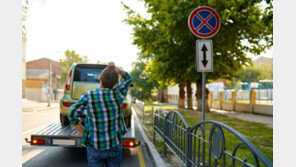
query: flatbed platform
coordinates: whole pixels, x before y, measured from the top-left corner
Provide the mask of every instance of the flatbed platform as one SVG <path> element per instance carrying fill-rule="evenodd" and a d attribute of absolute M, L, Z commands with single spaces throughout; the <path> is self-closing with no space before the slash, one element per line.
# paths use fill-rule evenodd
<path fill-rule="evenodd" d="M 74 147 L 84 147 L 82 146 L 81 145 L 81 138 L 82 136 L 74 127 L 70 126 L 61 126 L 60 121 L 58 120 L 46 126 L 35 133 L 34 132 L 31 136 L 31 145 L 42 146 L 53 146 Z M 134 118 L 132 114 L 131 119 L 131 127 L 127 129 L 127 134 L 124 135 L 122 140 L 124 141 L 122 142 L 134 142 L 135 144 L 135 131 Z"/>

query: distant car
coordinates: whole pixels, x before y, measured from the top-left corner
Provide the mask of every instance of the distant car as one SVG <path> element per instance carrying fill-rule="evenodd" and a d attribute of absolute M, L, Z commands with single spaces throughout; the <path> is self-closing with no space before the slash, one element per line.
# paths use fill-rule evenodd
<path fill-rule="evenodd" d="M 60 121 L 62 126 L 66 126 L 70 124 L 67 115 L 73 104 L 77 102 L 80 98 L 82 94 L 88 91 L 93 90 L 99 87 L 100 87 L 99 79 L 102 71 L 108 65 L 96 64 L 74 64 L 69 71 L 65 85 L 64 92 L 61 98 L 60 103 Z M 129 90 L 127 95 L 123 102 L 123 114 L 126 126 L 130 128 L 131 122 L 131 103 L 132 99 L 130 94 L 130 90 Z M 81 117 L 80 119 L 83 125 L 84 125 L 85 118 Z M 118 80 L 118 85 L 121 81 L 121 75 Z"/>
<path fill-rule="evenodd" d="M 236 90 L 239 91 L 250 91 L 252 89 L 265 89 L 265 88 L 261 83 L 255 82 L 248 83 L 246 82 L 242 82 L 238 83 Z"/>

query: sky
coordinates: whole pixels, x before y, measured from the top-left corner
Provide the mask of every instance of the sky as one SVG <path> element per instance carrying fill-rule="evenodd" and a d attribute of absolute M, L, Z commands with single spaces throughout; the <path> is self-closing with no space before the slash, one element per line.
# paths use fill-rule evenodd
<path fill-rule="evenodd" d="M 29 1 L 29 9 L 26 24 L 27 28 L 26 61 L 29 61 L 45 57 L 57 61 L 64 58 L 64 53 L 67 49 L 74 50 L 80 55 L 88 57 L 89 63 L 104 62 L 114 61 L 114 63 L 128 71 L 132 69 L 131 62 L 136 61 L 138 50 L 136 46 L 132 44 L 132 27 L 122 22 L 126 18 L 126 14 L 120 0 L 34 0 Z M 143 16 L 148 17 L 144 3 L 138 0 L 123 0 L 124 3 Z M 272 57 L 273 52 L 272 49 L 260 55 Z"/>
<path fill-rule="evenodd" d="M 126 13 L 123 9 L 123 7 L 119 0 L 50 0 L 42 2 L 42 0 L 31 0 L 29 3 L 29 9 L 26 23 L 27 29 L 26 61 L 29 61 L 45 57 L 52 59 L 57 61 L 64 58 L 64 53 L 67 49 L 74 50 L 80 55 L 89 57 L 89 63 L 96 63 L 97 61 L 104 62 L 114 61 L 117 65 L 122 67 L 127 70 L 131 70 L 131 63 L 137 59 L 138 48 L 132 44 L 132 28 L 128 25 L 122 22 L 126 17 Z M 125 0 L 123 2 L 144 16 L 147 16 L 146 10 L 142 1 L 132 0 Z"/>

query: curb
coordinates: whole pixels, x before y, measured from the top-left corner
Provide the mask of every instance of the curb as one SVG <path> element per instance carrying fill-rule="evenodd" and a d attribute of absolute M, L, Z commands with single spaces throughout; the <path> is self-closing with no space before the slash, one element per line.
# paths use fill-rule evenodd
<path fill-rule="evenodd" d="M 158 167 L 163 167 L 168 166 L 163 160 L 158 152 L 155 148 L 153 143 L 151 142 L 150 141 L 146 135 L 143 129 L 139 119 L 135 111 L 134 107 L 132 107 L 132 111 L 134 115 L 135 121 L 135 122 L 137 125 L 140 132 L 140 134 L 143 140 L 150 158 L 152 161 L 153 166 Z"/>

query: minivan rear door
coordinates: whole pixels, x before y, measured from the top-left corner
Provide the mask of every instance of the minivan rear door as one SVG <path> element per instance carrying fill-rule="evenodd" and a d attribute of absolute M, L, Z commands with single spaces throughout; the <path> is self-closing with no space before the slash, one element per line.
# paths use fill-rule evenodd
<path fill-rule="evenodd" d="M 103 65 L 85 64 L 79 64 L 75 66 L 74 72 L 72 86 L 72 91 L 71 95 L 72 99 L 76 100 L 80 99 L 81 95 L 86 92 L 92 90 L 96 89 L 99 87 L 100 87 L 99 79 L 102 71 L 106 66 L 107 65 Z"/>

